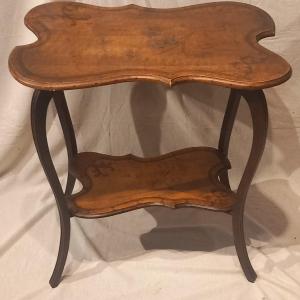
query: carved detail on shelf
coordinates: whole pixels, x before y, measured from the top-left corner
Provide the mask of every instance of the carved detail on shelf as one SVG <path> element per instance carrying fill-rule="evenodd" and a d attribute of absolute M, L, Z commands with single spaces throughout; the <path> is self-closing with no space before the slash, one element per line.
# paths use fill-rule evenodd
<path fill-rule="evenodd" d="M 155 205 L 166 206 L 172 208 L 183 207 L 197 207 L 220 211 L 230 211 L 236 200 L 235 194 L 219 181 L 218 177 L 221 172 L 231 167 L 228 159 L 223 159 L 220 153 L 215 148 L 202 147 L 200 148 L 193 148 L 176 151 L 156 158 L 139 158 L 133 155 L 119 156 L 111 156 L 89 152 L 78 154 L 71 163 L 70 171 L 83 185 L 82 191 L 68 198 L 68 205 L 73 215 L 89 218 L 107 216 L 144 207 Z"/>
<path fill-rule="evenodd" d="M 37 35 L 38 40 L 32 44 L 15 48 L 10 57 L 9 62 L 10 71 L 17 80 L 23 84 L 37 89 L 48 90 L 59 90 L 74 89 L 135 80 L 148 80 L 159 81 L 170 85 L 186 81 L 197 81 L 242 89 L 260 89 L 277 85 L 287 80 L 291 74 L 291 67 L 284 59 L 258 44 L 258 40 L 276 34 L 273 20 L 266 12 L 252 5 L 234 2 L 219 2 L 172 9 L 155 9 L 130 5 L 122 7 L 107 8 L 72 2 L 54 2 L 35 7 L 26 16 L 24 24 Z"/>

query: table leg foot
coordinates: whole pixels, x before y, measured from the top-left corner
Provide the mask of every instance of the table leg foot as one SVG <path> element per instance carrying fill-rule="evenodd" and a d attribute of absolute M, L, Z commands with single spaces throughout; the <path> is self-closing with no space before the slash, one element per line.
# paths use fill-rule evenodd
<path fill-rule="evenodd" d="M 239 261 L 241 265 L 243 271 L 248 281 L 253 282 L 255 282 L 257 276 L 252 266 L 248 256 L 246 245 L 244 234 L 243 218 L 244 212 L 242 211 L 244 210 L 239 207 L 237 207 L 233 210 L 232 215 L 232 222 L 234 241 L 235 246 Z"/>
<path fill-rule="evenodd" d="M 50 286 L 53 288 L 57 287 L 61 281 L 63 271 L 67 257 L 68 252 L 69 248 L 70 238 L 70 218 L 68 221 L 64 222 L 64 226 L 61 226 L 61 231 L 60 242 L 57 260 L 56 263 L 54 270 L 49 282 Z"/>

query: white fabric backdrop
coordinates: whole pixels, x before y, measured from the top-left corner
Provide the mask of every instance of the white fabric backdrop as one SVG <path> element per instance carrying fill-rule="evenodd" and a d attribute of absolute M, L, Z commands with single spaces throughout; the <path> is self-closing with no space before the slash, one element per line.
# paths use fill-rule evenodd
<path fill-rule="evenodd" d="M 286 84 L 266 91 L 270 113 L 270 129 L 264 157 L 249 193 L 246 210 L 247 216 L 245 224 L 250 257 L 259 277 L 255 284 L 248 283 L 242 274 L 233 245 L 230 220 L 228 216 L 195 209 L 170 210 L 163 208 L 143 209 L 101 220 L 87 220 L 73 219 L 70 250 L 65 270 L 65 278 L 57 289 L 50 289 L 48 282 L 56 259 L 59 237 L 59 223 L 54 199 L 38 161 L 32 141 L 29 117 L 32 90 L 22 86 L 12 79 L 7 68 L 8 55 L 15 45 L 26 44 L 35 40 L 34 35 L 23 26 L 23 17 L 29 9 L 46 1 L 36 0 L 1 0 L 0 5 L 0 156 L 1 160 L 0 169 L 1 206 L 0 213 L 0 298 L 4 300 L 47 299 L 221 299 L 300 299 L 300 118 L 300 0 L 262 0 L 242 1 L 262 7 L 273 17 L 277 25 L 277 37 L 265 39 L 262 44 L 280 54 L 290 62 L 294 71 L 293 78 Z M 117 155 L 131 153 L 141 156 L 154 156 L 188 146 L 216 145 L 228 91 L 224 88 L 193 84 L 186 84 L 170 89 L 163 85 L 138 82 L 78 91 L 66 92 L 78 140 L 79 150 L 88 150 Z M 236 186 L 248 156 L 251 139 L 251 124 L 247 106 L 243 104 L 239 112 L 230 151 L 233 168 L 230 174 L 232 182 Z M 66 158 L 61 132 L 53 106 L 49 110 L 49 136 L 56 165 L 63 182 L 65 182 Z M 109 6 L 133 3 L 151 7 L 176 7 L 205 2 L 200 0 L 164 1 L 120 1 L 82 1 L 88 3 Z"/>

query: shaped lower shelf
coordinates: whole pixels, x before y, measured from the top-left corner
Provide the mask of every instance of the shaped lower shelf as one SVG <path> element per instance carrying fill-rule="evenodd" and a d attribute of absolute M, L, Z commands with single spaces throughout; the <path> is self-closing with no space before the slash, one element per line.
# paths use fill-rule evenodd
<path fill-rule="evenodd" d="M 144 207 L 156 205 L 166 206 L 171 208 L 186 207 L 197 207 L 219 211 L 230 211 L 237 200 L 235 194 L 227 187 L 219 181 L 219 174 L 223 171 L 230 168 L 230 164 L 227 159 L 223 159 L 220 153 L 215 148 L 201 147 L 199 148 L 191 148 L 177 151 L 155 158 L 139 158 L 132 155 L 120 156 L 110 156 L 91 152 L 79 153 L 70 164 L 70 173 L 76 177 L 83 185 L 82 191 L 69 197 L 68 202 L 69 209 L 74 216 L 89 218 L 103 217 Z"/>

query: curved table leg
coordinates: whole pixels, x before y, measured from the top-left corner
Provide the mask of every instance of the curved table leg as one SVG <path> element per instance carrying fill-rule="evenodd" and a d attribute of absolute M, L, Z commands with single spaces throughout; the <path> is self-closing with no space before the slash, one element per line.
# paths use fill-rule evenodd
<path fill-rule="evenodd" d="M 234 239 L 236 249 L 239 260 L 246 277 L 248 281 L 253 282 L 256 280 L 257 276 L 250 262 L 247 251 L 244 234 L 244 227 L 243 223 L 245 202 L 248 191 L 253 178 L 262 156 L 266 144 L 268 123 L 268 112 L 266 99 L 262 90 L 256 91 L 240 91 L 241 95 L 245 98 L 249 106 L 252 118 L 253 128 L 253 139 L 252 146 L 249 158 L 244 172 L 237 191 L 238 201 L 232 212 L 232 219 Z"/>
<path fill-rule="evenodd" d="M 232 89 L 230 93 L 230 94 L 227 106 L 225 113 L 221 131 L 218 148 L 221 153 L 223 154 L 224 158 L 228 158 L 228 154 L 230 139 L 234 123 L 238 109 L 240 101 L 241 96 L 238 92 L 238 91 Z M 230 185 L 228 175 L 228 170 L 225 170 L 224 172 L 220 174 L 220 181 L 225 185 L 230 188 Z"/>
<path fill-rule="evenodd" d="M 230 139 L 234 122 L 240 101 L 241 96 L 243 96 L 247 102 L 249 106 L 251 114 L 253 126 L 253 139 L 252 146 L 249 158 L 244 172 L 237 191 L 237 196 L 239 200 L 236 204 L 232 211 L 232 218 L 234 241 L 238 257 L 242 268 L 246 277 L 250 282 L 254 282 L 257 276 L 252 266 L 248 256 L 244 235 L 244 227 L 243 223 L 245 202 L 248 191 L 253 178 L 263 153 L 267 137 L 268 117 L 268 112 L 266 100 L 262 90 L 254 91 L 244 91 L 232 90 L 229 99 L 228 105 L 225 114 L 219 142 L 219 150 L 227 159 Z M 228 172 L 224 172 L 220 177 L 221 182 L 229 187 L 230 187 L 228 176 Z"/>
<path fill-rule="evenodd" d="M 55 91 L 54 94 L 54 101 L 56 108 L 60 121 L 62 128 L 66 145 L 67 146 L 68 162 L 70 163 L 71 159 L 78 153 L 75 135 L 70 115 L 67 105 L 64 93 L 63 91 Z M 73 191 L 76 180 L 77 179 L 68 172 L 67 182 L 65 191 L 65 195 L 71 195 Z"/>
<path fill-rule="evenodd" d="M 69 115 L 64 98 L 58 97 L 56 93 L 48 91 L 37 91 L 34 92 L 31 108 L 31 121 L 33 137 L 37 152 L 41 163 L 55 197 L 59 213 L 61 230 L 59 250 L 55 267 L 49 283 L 52 287 L 56 287 L 60 283 L 68 252 L 70 237 L 70 216 L 65 199 L 65 194 L 62 189 L 59 179 L 52 161 L 47 139 L 46 124 L 47 109 L 51 100 L 55 93 L 55 101 L 57 105 L 59 115 L 68 149 L 68 156 L 70 157 L 78 151 L 73 139 L 73 129 L 70 122 Z M 74 183 L 72 177 L 68 182 L 66 190 L 66 194 L 71 193 Z"/>

